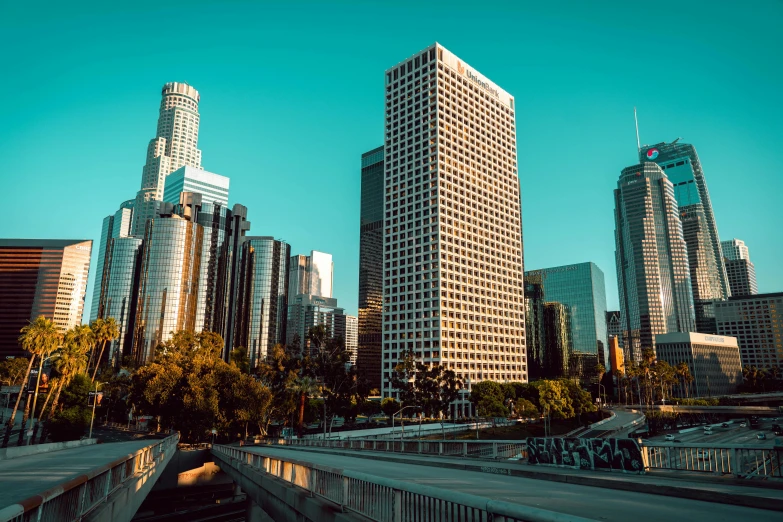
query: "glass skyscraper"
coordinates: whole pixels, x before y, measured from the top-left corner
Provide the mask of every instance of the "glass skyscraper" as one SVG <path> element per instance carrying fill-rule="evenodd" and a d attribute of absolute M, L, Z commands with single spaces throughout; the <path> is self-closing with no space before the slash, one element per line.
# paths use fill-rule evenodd
<path fill-rule="evenodd" d="M 104 275 L 100 299 L 100 311 L 97 317 L 106 318 L 111 317 L 115 319 L 120 333 L 119 337 L 113 340 L 106 351 L 105 357 L 115 365 L 120 365 L 123 355 L 130 355 L 132 351 L 132 334 L 134 327 L 136 309 L 137 303 L 138 275 L 143 242 L 141 238 L 131 237 L 118 237 L 110 240 L 108 252 L 106 257 Z"/>
<path fill-rule="evenodd" d="M 190 192 L 202 194 L 203 204 L 215 204 L 226 207 L 228 202 L 230 179 L 224 176 L 186 165 L 173 172 L 166 177 L 162 201 L 177 204 L 181 192 Z"/>
<path fill-rule="evenodd" d="M 104 292 L 103 286 L 105 273 L 108 268 L 105 261 L 111 244 L 111 240 L 115 238 L 128 237 L 131 233 L 132 217 L 134 204 L 134 200 L 129 200 L 122 203 L 119 208 L 115 213 L 104 218 L 102 226 L 101 238 L 99 244 L 98 255 L 90 313 L 90 322 L 94 321 L 97 317 L 108 317 L 101 314 L 101 298 Z"/>
<path fill-rule="evenodd" d="M 573 352 L 584 354 L 600 355 L 605 359 L 600 361 L 604 366 L 609 362 L 605 360 L 607 349 L 605 280 L 603 272 L 592 262 L 577 264 L 529 271 L 525 273 L 526 285 L 540 285 L 542 297 L 538 297 L 545 303 L 559 303 L 566 306 L 570 324 L 570 343 Z"/>
<path fill-rule="evenodd" d="M 233 347 L 247 347 L 251 368 L 257 366 L 277 343 L 285 343 L 288 306 L 288 265 L 290 257 L 290 245 L 283 241 L 277 240 L 269 236 L 246 237 L 242 245 L 240 267 L 237 284 L 237 299 Z"/>
<path fill-rule="evenodd" d="M 694 146 L 676 141 L 669 143 L 663 142 L 653 145 L 645 145 L 639 150 L 640 162 L 651 161 L 659 165 L 672 185 L 682 224 L 683 234 L 687 247 L 688 260 L 694 305 L 697 331 L 709 333 L 714 330 L 714 319 L 711 312 L 711 300 L 725 300 L 731 293 L 721 249 L 717 227 L 702 167 Z"/>
<path fill-rule="evenodd" d="M 722 241 L 721 246 L 732 296 L 745 296 L 758 294 L 758 290 L 754 264 L 751 262 L 748 248 L 742 240 L 736 239 Z"/>
<path fill-rule="evenodd" d="M 361 376 L 369 382 L 371 388 L 381 388 L 383 283 L 383 219 L 384 197 L 384 166 L 383 157 L 384 149 L 382 146 L 362 154 L 361 160 L 361 199 L 359 253 L 358 338 L 357 368 Z"/>
<path fill-rule="evenodd" d="M 626 353 L 626 358 L 638 361 L 644 348 L 654 348 L 654 335 L 673 332 L 691 332 L 695 330 L 695 322 L 687 248 L 684 237 L 673 185 L 659 166 L 651 161 L 640 164 L 623 169 L 614 193 L 615 213 L 616 264 L 621 314 L 622 343 Z"/>

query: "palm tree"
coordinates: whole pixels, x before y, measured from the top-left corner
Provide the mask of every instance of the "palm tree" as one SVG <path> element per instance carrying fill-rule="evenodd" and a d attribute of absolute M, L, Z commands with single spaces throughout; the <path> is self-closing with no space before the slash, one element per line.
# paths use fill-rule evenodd
<path fill-rule="evenodd" d="M 106 319 L 97 318 L 91 325 L 91 329 L 95 337 L 96 343 L 101 343 L 101 349 L 97 358 L 92 376 L 91 381 L 94 382 L 99 368 L 101 364 L 102 357 L 107 343 L 119 337 L 119 329 L 114 317 L 110 317 Z M 90 359 L 92 360 L 92 355 Z"/>
<path fill-rule="evenodd" d="M 302 438 L 303 433 L 304 411 L 307 397 L 313 395 L 319 391 L 318 383 L 313 378 L 306 376 L 298 377 L 287 386 L 289 392 L 299 397 L 298 426 L 298 437 Z"/>
<path fill-rule="evenodd" d="M 32 354 L 24 380 L 11 417 L 7 426 L 3 441 L 3 447 L 7 447 L 14 421 L 21 397 L 25 392 L 34 360 L 39 357 L 39 376 L 46 357 L 58 347 L 62 337 L 53 321 L 40 316 L 28 325 L 22 328 L 19 341 L 23 348 Z M 23 418 L 17 445 L 21 445 L 24 437 L 24 432 L 30 409 L 30 401 L 26 400 Z"/>

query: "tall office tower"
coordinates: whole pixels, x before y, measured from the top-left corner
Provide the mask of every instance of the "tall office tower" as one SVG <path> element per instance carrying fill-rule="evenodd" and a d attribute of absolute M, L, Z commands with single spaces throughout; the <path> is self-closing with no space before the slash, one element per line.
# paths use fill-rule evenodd
<path fill-rule="evenodd" d="M 383 285 L 383 236 L 384 180 L 383 146 L 361 154 L 361 190 L 359 284 L 358 313 L 358 343 L 357 366 L 359 374 L 368 381 L 371 388 L 381 389 Z"/>
<path fill-rule="evenodd" d="M 289 299 L 286 345 L 291 346 L 297 346 L 301 355 L 309 352 L 311 345 L 308 335 L 309 329 L 315 326 L 323 325 L 329 338 L 341 337 L 345 342 L 346 334 L 346 322 L 344 309 L 338 307 L 336 299 L 306 294 L 300 294 Z"/>
<path fill-rule="evenodd" d="M 611 339 L 613 337 L 617 337 L 618 341 L 618 345 L 621 346 L 622 336 L 621 322 L 620 311 L 606 311 L 606 319 L 607 339 Z"/>
<path fill-rule="evenodd" d="M 736 239 L 722 241 L 721 246 L 732 296 L 741 296 L 756 295 L 758 291 L 754 266 L 750 259 L 748 248 L 742 240 Z"/>
<path fill-rule="evenodd" d="M 355 365 L 357 360 L 358 344 L 358 317 L 347 315 L 345 317 L 346 324 L 345 329 L 345 350 L 348 352 L 351 364 Z"/>
<path fill-rule="evenodd" d="M 267 355 L 276 344 L 285 342 L 288 305 L 288 264 L 290 257 L 290 245 L 283 241 L 277 240 L 270 236 L 246 237 L 242 246 L 239 279 L 237 283 L 237 303 L 236 307 L 234 347 L 244 346 L 248 351 L 251 368 L 257 366 Z"/>
<path fill-rule="evenodd" d="M 184 166 L 190 166 L 201 170 L 201 151 L 197 148 L 199 125 L 198 107 L 200 98 L 197 90 L 186 83 L 170 82 L 163 86 L 156 137 L 150 141 L 147 152 L 147 156 L 143 171 L 141 189 L 137 194 L 134 209 L 132 231 L 133 235 L 141 237 L 145 234 L 146 221 L 155 216 L 162 200 L 166 176 Z"/>
<path fill-rule="evenodd" d="M 543 373 L 544 377 L 551 378 L 565 377 L 569 375 L 570 361 L 573 350 L 573 345 L 571 321 L 572 314 L 569 306 L 556 302 L 546 302 L 544 306 L 544 336 Z"/>
<path fill-rule="evenodd" d="M 153 360 L 157 346 L 171 337 L 172 333 L 181 330 L 196 331 L 200 268 L 204 238 L 204 227 L 197 222 L 201 195 L 182 192 L 179 206 L 167 203 L 160 205 L 160 217 L 148 220 L 145 232 L 139 280 L 138 299 L 134 329 L 133 354 L 139 365 Z"/>
<path fill-rule="evenodd" d="M 692 392 L 684 393 L 684 389 L 679 389 L 679 397 L 685 397 L 691 395 L 699 397 L 708 397 L 732 394 L 737 392 L 737 388 L 742 382 L 742 369 L 739 350 L 736 338 L 696 333 L 670 333 L 656 336 L 657 359 L 669 363 L 673 368 L 684 361 L 694 379 Z"/>
<path fill-rule="evenodd" d="M 393 395 L 390 379 L 395 366 L 409 352 L 426 364 L 439 364 L 466 380 L 527 381 L 525 338 L 521 222 L 514 98 L 437 43 L 385 71 L 385 152 L 383 374 L 385 396 Z M 462 414 L 467 406 L 462 400 L 456 409 Z"/>
<path fill-rule="evenodd" d="M 177 204 L 181 192 L 189 192 L 202 194 L 202 203 L 216 204 L 226 207 L 228 202 L 230 179 L 224 176 L 189 166 L 184 166 L 169 174 L 165 179 L 162 201 Z"/>
<path fill-rule="evenodd" d="M 691 332 L 696 329 L 687 252 L 673 186 L 661 168 L 651 161 L 640 164 L 623 169 L 614 193 L 615 203 L 615 216 L 616 262 L 621 313 L 622 343 L 628 359 L 639 361 L 643 348 L 654 348 L 655 335 L 673 332 Z"/>
<path fill-rule="evenodd" d="M 332 298 L 333 270 L 332 254 L 312 250 L 309 256 L 299 255 L 292 256 L 289 261 L 289 295 L 308 294 Z"/>
<path fill-rule="evenodd" d="M 224 340 L 224 348 L 223 357 L 227 362 L 230 358 L 230 352 L 234 345 L 235 326 L 234 319 L 236 314 L 238 283 L 241 271 L 241 252 L 251 224 L 247 219 L 247 207 L 236 203 L 232 208 L 231 213 L 228 217 L 229 231 L 228 237 L 220 254 L 220 260 L 218 264 L 218 273 L 213 321 L 211 325 L 207 325 L 214 331 L 220 333 Z"/>
<path fill-rule="evenodd" d="M 132 219 L 134 200 L 129 200 L 122 203 L 117 211 L 113 214 L 105 217 L 103 221 L 101 236 L 98 253 L 98 257 L 91 304 L 90 317 L 90 323 L 100 316 L 101 304 L 102 289 L 104 277 L 104 273 L 107 267 L 105 261 L 112 239 L 117 238 L 130 236 L 131 232 Z"/>
<path fill-rule="evenodd" d="M 21 328 L 41 315 L 53 321 L 61 332 L 81 323 L 89 270 L 92 245 L 92 240 L 0 239 L 0 357 L 21 356 L 26 354 L 18 343 Z"/>
<path fill-rule="evenodd" d="M 545 301 L 561 303 L 567 306 L 570 311 L 570 316 L 572 348 L 575 353 L 601 355 L 601 364 L 607 365 L 606 300 L 604 274 L 593 262 L 587 262 L 524 272 L 526 281 L 533 278 L 541 283 Z"/>
<path fill-rule="evenodd" d="M 662 142 L 651 146 L 644 145 L 639 152 L 639 162 L 652 161 L 659 165 L 673 186 L 676 200 L 680 214 L 684 236 L 687 246 L 688 259 L 694 304 L 697 331 L 710 333 L 714 327 L 714 320 L 711 316 L 711 301 L 726 299 L 730 294 L 730 288 L 722 255 L 718 232 L 704 174 L 695 146 L 675 141 L 671 143 Z"/>
<path fill-rule="evenodd" d="M 528 377 L 531 381 L 543 378 L 544 360 L 544 296 L 543 287 L 539 277 L 526 275 L 524 280 L 525 288 L 525 325 L 528 367 Z"/>
<path fill-rule="evenodd" d="M 754 366 L 760 369 L 769 370 L 776 367 L 783 372 L 783 335 L 780 330 L 783 323 L 783 293 L 769 293 L 744 296 L 732 296 L 726 301 L 715 303 L 715 312 L 718 334 L 737 338 L 742 366 Z"/>
<path fill-rule="evenodd" d="M 119 330 L 119 337 L 111 341 L 104 353 L 104 358 L 116 366 L 120 364 L 123 356 L 132 355 L 132 344 L 138 293 L 139 273 L 143 242 L 141 238 L 123 236 L 114 238 L 110 240 L 105 260 L 100 300 L 100 312 L 98 317 L 105 318 L 114 318 Z"/>

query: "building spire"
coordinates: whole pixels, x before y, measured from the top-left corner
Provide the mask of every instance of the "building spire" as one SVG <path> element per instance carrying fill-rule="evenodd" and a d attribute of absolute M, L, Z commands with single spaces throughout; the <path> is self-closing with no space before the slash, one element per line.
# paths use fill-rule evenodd
<path fill-rule="evenodd" d="M 634 114 L 636 130 L 637 149 L 637 153 L 639 153 L 641 148 L 640 145 L 639 132 L 638 125 L 638 121 L 636 107 L 634 107 Z"/>

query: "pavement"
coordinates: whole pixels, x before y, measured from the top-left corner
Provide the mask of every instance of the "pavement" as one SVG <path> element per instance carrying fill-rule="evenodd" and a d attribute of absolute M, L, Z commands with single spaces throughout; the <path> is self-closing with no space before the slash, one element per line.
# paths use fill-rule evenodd
<path fill-rule="evenodd" d="M 728 421 L 728 427 L 722 427 L 720 423 L 712 424 L 713 435 L 705 435 L 702 426 L 697 426 L 695 430 L 682 433 L 678 430 L 667 431 L 672 434 L 683 444 L 692 443 L 722 445 L 752 445 L 756 447 L 770 448 L 774 446 L 776 437 L 771 429 L 772 424 L 783 424 L 783 420 L 774 421 L 767 419 L 762 419 L 758 428 L 753 429 L 740 427 L 740 420 Z M 657 443 L 665 442 L 665 433 L 651 437 L 647 440 Z M 759 440 L 756 435 L 760 432 L 766 433 L 766 440 Z"/>
<path fill-rule="evenodd" d="M 393 427 L 384 427 L 336 432 L 327 435 L 327 439 L 339 439 L 354 438 L 375 437 L 379 435 L 387 435 L 393 432 L 400 435 L 403 430 L 410 437 L 410 433 L 419 433 L 419 424 L 415 421 L 405 422 L 404 428 L 397 423 Z M 423 435 L 427 432 L 434 431 L 441 431 L 441 423 L 421 424 L 421 432 Z M 469 428 L 464 424 L 443 423 L 443 428 L 446 430 L 456 427 L 465 427 L 466 431 Z M 323 439 L 323 433 L 319 434 L 306 435 L 304 439 Z"/>
<path fill-rule="evenodd" d="M 16 503 L 43 492 L 55 486 L 122 457 L 134 453 L 140 449 L 151 444 L 150 440 L 93 445 L 5 460 L 0 460 L 0 508 Z"/>
<path fill-rule="evenodd" d="M 391 454 L 383 452 L 357 452 L 302 448 L 292 449 L 264 446 L 244 448 L 256 453 L 298 460 L 456 491 L 609 522 L 680 520 L 692 522 L 781 521 L 781 513 L 771 510 L 732 504 L 733 500 L 783 510 L 783 491 L 698 481 L 664 479 L 647 475 L 598 472 L 585 472 L 502 461 L 473 461 L 466 459 Z M 709 500 L 696 500 L 695 496 Z"/>
<path fill-rule="evenodd" d="M 577 435 L 581 438 L 599 437 L 603 434 L 609 433 L 641 417 L 640 413 L 632 411 L 628 411 L 623 409 L 616 409 L 611 411 L 613 411 L 615 415 L 611 420 L 584 433 Z M 633 429 L 636 429 L 636 426 L 617 433 L 625 433 Z M 616 438 L 623 436 L 612 433 L 612 436 Z"/>

